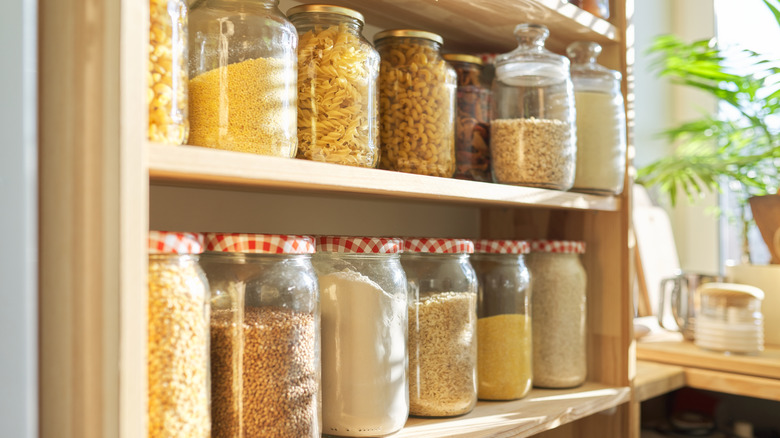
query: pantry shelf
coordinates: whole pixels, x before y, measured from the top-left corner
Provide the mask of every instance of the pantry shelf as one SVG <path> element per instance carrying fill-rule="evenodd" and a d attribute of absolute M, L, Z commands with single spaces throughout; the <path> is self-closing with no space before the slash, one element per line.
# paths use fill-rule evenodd
<path fill-rule="evenodd" d="M 611 211 L 619 209 L 619 200 L 612 196 L 601 196 L 498 184 L 476 182 L 346 166 L 302 160 L 262 156 L 190 146 L 176 146 L 148 144 L 148 168 L 151 184 L 213 188 L 228 188 L 253 191 L 266 190 L 290 191 L 344 195 L 366 195 L 397 200 L 424 201 L 436 201 L 497 206 L 524 206 Z"/>

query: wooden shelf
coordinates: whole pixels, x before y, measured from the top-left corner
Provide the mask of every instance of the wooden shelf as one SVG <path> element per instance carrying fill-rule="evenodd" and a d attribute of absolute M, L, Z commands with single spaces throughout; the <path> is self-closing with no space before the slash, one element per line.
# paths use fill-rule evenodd
<path fill-rule="evenodd" d="M 633 387 L 636 401 L 641 402 L 675 390 L 685 386 L 685 377 L 684 368 L 680 366 L 670 365 L 639 360 L 637 363 L 637 369 L 636 376 Z"/>
<path fill-rule="evenodd" d="M 423 201 L 436 201 L 498 206 L 526 206 L 613 211 L 618 209 L 619 202 L 616 197 L 591 195 L 558 191 L 417 175 L 373 169 L 358 168 L 303 160 L 277 158 L 197 147 L 150 144 L 148 148 L 148 168 L 151 184 L 174 185 L 191 187 L 232 188 L 242 190 L 268 190 L 295 191 L 299 193 L 324 193 L 340 195 L 367 195 L 398 200 Z"/>
<path fill-rule="evenodd" d="M 588 382 L 579 388 L 563 390 L 549 390 L 533 389 L 527 397 L 521 400 L 505 402 L 479 402 L 473 411 L 465 416 L 446 419 L 434 419 L 410 418 L 403 430 L 392 438 L 431 438 L 438 437 L 443 438 L 456 437 L 460 438 L 497 437 L 523 437 L 532 435 L 620 405 L 630 400 L 630 387 L 611 387 L 596 383 Z"/>

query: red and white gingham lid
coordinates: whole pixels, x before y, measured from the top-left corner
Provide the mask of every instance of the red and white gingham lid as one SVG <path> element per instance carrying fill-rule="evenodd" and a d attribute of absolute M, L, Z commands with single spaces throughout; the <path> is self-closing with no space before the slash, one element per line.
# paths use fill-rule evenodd
<path fill-rule="evenodd" d="M 206 242 L 206 247 L 207 251 L 228 252 L 252 253 L 275 254 L 310 254 L 315 252 L 315 242 L 313 236 L 293 235 L 257 234 L 233 233 L 207 233 L 205 238 Z"/>
<path fill-rule="evenodd" d="M 201 233 L 183 232 L 149 231 L 148 238 L 148 252 L 151 254 L 198 254 L 203 252 L 204 244 L 204 237 Z"/>
<path fill-rule="evenodd" d="M 520 240 L 503 240 L 499 239 L 495 240 L 485 239 L 474 240 L 475 250 L 476 253 L 505 254 L 526 254 L 530 252 L 530 245 L 528 241 Z"/>
<path fill-rule="evenodd" d="M 585 242 L 581 241 L 550 240 L 532 240 L 530 242 L 531 252 L 567 253 L 572 254 L 581 254 L 585 253 Z"/>
<path fill-rule="evenodd" d="M 404 250 L 410 252 L 433 253 L 474 253 L 474 245 L 473 241 L 466 239 L 427 238 L 406 238 L 404 241 Z"/>
<path fill-rule="evenodd" d="M 344 253 L 388 254 L 393 254 L 401 252 L 403 248 L 403 240 L 398 238 L 374 237 L 327 236 L 319 236 L 317 239 L 317 251 Z"/>

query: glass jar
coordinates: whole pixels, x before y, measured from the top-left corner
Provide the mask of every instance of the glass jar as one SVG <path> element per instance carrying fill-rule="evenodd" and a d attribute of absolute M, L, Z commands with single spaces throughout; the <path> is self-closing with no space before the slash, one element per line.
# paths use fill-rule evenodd
<path fill-rule="evenodd" d="M 221 149 L 290 158 L 295 156 L 297 145 L 296 104 L 297 94 L 297 34 L 294 27 L 278 8 L 279 0 L 197 0 L 191 5 L 189 24 L 189 94 L 190 144 Z"/>
<path fill-rule="evenodd" d="M 476 312 L 477 290 L 477 278 L 467 256 L 475 250 L 471 240 L 422 238 L 405 240 L 401 260 L 409 285 L 409 319 L 408 338 L 410 415 L 430 417 L 444 417 L 460 415 L 470 412 L 476 404 L 477 396 L 476 366 L 477 362 Z"/>
<path fill-rule="evenodd" d="M 379 87 L 381 157 L 379 168 L 442 177 L 451 177 L 455 170 L 455 144 L 456 74 L 442 57 L 440 51 L 444 39 L 433 33 L 415 30 L 391 30 L 378 33 L 373 40 L 381 57 Z"/>
<path fill-rule="evenodd" d="M 697 346 L 710 350 L 739 354 L 756 354 L 764 349 L 764 316 L 761 309 L 762 302 L 765 296 L 764 291 L 754 286 L 729 283 L 713 283 L 702 284 L 697 290 L 701 300 L 701 311 L 696 320 L 694 341 Z"/>
<path fill-rule="evenodd" d="M 621 73 L 596 65 L 596 59 L 601 52 L 601 47 L 598 43 L 581 41 L 570 44 L 566 51 L 572 62 L 571 73 L 575 95 L 577 140 L 576 174 L 573 189 L 577 191 L 599 194 L 619 194 L 623 191 L 626 163 L 626 138 L 625 111 L 621 87 Z"/>
<path fill-rule="evenodd" d="M 356 437 L 382 436 L 394 433 L 402 428 L 408 416 L 409 408 L 406 352 L 407 324 L 407 289 L 406 278 L 399 259 L 402 243 L 401 239 L 324 236 L 317 239 L 317 252 L 314 257 L 314 265 L 318 275 L 321 294 L 322 336 L 322 379 L 323 433 L 329 435 Z"/>
<path fill-rule="evenodd" d="M 153 142 L 173 144 L 182 144 L 187 140 L 189 127 L 188 117 L 187 28 L 188 9 L 185 0 L 150 0 L 149 62 L 147 101 L 149 107 L 148 124 L 148 139 Z"/>
<path fill-rule="evenodd" d="M 580 0 L 578 6 L 596 16 L 603 19 L 608 19 L 610 16 L 610 9 L 609 0 Z"/>
<path fill-rule="evenodd" d="M 568 59 L 550 52 L 543 47 L 549 32 L 545 26 L 536 24 L 520 24 L 514 29 L 519 45 L 515 50 L 497 57 L 495 63 L 495 77 L 493 83 L 491 126 L 491 150 L 493 177 L 495 182 L 553 189 L 568 190 L 574 182 L 576 157 L 576 139 L 574 99 Z"/>
<path fill-rule="evenodd" d="M 477 323 L 478 347 L 478 398 L 488 400 L 510 400 L 522 398 L 530 391 L 532 384 L 532 334 L 529 272 L 524 261 L 524 256 L 530 249 L 528 242 L 513 240 L 476 240 L 475 252 L 470 259 L 478 279 L 478 319 Z"/>
<path fill-rule="evenodd" d="M 454 178 L 488 182 L 491 181 L 490 171 L 489 136 L 489 105 L 490 91 L 481 80 L 483 61 L 475 56 L 460 54 L 444 54 L 444 58 L 455 70 L 457 77 L 457 112 L 455 128 L 456 168 Z"/>
<path fill-rule="evenodd" d="M 320 417 L 319 393 L 320 375 L 318 285 L 310 254 L 314 252 L 314 238 L 305 236 L 250 234 L 208 233 L 206 237 L 207 252 L 203 255 L 201 263 L 211 286 L 211 360 L 213 437 L 264 436 L 291 437 L 320 437 Z"/>
<path fill-rule="evenodd" d="M 532 280 L 532 302 L 533 316 L 532 320 L 533 344 L 533 383 L 535 387 L 554 388 L 569 388 L 581 385 L 587 376 L 586 327 L 586 273 L 579 257 L 585 250 L 585 242 L 576 241 L 537 240 L 530 242 L 531 250 L 526 261 Z"/>
<path fill-rule="evenodd" d="M 299 35 L 298 58 L 298 147 L 297 158 L 363 167 L 376 167 L 379 158 L 378 95 L 379 55 L 361 33 L 364 22 L 362 14 L 348 8 L 324 5 L 301 5 L 288 10 L 288 16 L 295 26 Z"/>
<path fill-rule="evenodd" d="M 209 288 L 204 274 L 198 264 L 198 256 L 203 250 L 203 236 L 196 233 L 183 233 L 150 231 L 148 238 L 148 329 L 147 362 L 148 396 L 148 436 L 157 438 L 180 436 L 208 438 L 210 434 L 209 387 Z"/>

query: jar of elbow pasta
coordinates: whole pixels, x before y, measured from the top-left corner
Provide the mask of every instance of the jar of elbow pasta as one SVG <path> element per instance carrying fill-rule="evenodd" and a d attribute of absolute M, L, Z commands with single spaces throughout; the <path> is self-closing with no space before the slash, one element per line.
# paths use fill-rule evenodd
<path fill-rule="evenodd" d="M 324 5 L 302 5 L 290 9 L 287 14 L 297 29 L 299 37 L 298 56 L 298 111 L 297 115 L 298 141 L 298 158 L 363 167 L 375 167 L 379 159 L 379 138 L 377 88 L 379 69 L 379 56 L 373 46 L 360 34 L 364 23 L 362 14 L 348 8 Z"/>
<path fill-rule="evenodd" d="M 181 144 L 187 140 L 189 125 L 188 121 L 187 26 L 188 11 L 186 0 L 150 0 L 149 56 L 147 81 L 148 85 L 147 102 L 149 107 L 148 124 L 148 137 L 150 141 L 162 143 Z"/>
<path fill-rule="evenodd" d="M 196 0 L 190 8 L 189 25 L 189 98 L 190 144 L 227 150 L 290 158 L 295 156 L 297 145 L 296 112 L 297 80 L 297 34 L 294 27 L 278 8 L 279 0 Z"/>
<path fill-rule="evenodd" d="M 455 119 L 456 73 L 442 57 L 440 51 L 443 40 L 438 34 L 416 30 L 390 30 L 376 34 L 374 41 L 381 57 L 380 72 L 380 127 L 381 153 L 380 168 L 427 175 L 451 177 L 455 170 Z"/>

